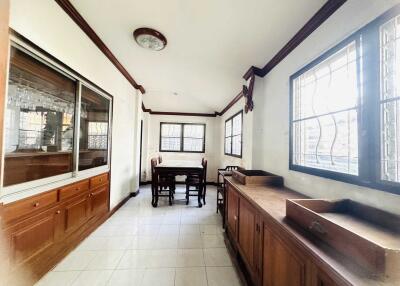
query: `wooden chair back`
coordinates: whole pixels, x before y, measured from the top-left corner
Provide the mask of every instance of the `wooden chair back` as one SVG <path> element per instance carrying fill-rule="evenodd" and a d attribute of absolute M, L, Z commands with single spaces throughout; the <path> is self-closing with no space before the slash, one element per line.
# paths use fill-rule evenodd
<path fill-rule="evenodd" d="M 158 157 L 158 163 L 161 164 L 163 160 L 162 161 L 162 157 L 160 154 Z"/>
<path fill-rule="evenodd" d="M 206 183 L 207 167 L 207 159 L 203 158 L 202 159 L 203 173 L 204 183 Z"/>

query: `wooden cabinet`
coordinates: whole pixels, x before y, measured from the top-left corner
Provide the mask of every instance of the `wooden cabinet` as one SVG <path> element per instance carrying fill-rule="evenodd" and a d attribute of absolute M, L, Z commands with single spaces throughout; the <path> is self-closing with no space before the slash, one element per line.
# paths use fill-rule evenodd
<path fill-rule="evenodd" d="M 64 230 L 66 234 L 73 231 L 79 227 L 86 222 L 89 218 L 89 197 L 88 193 L 78 197 L 71 200 L 66 204 L 65 209 L 65 221 Z"/>
<path fill-rule="evenodd" d="M 104 213 L 108 211 L 108 202 L 109 198 L 108 185 L 104 185 L 100 187 L 91 192 L 89 196 L 90 198 L 90 215 L 93 216 L 98 215 Z"/>
<path fill-rule="evenodd" d="M 59 208 L 53 208 L 40 214 L 30 218 L 12 226 L 6 231 L 9 235 L 11 250 L 11 259 L 14 264 L 18 264 L 23 262 L 48 247 L 58 239 L 61 238 L 60 225 L 62 222 L 61 213 Z"/>
<path fill-rule="evenodd" d="M 10 269 L 9 273 L 18 268 L 30 267 L 33 272 L 43 274 L 59 261 L 54 256 L 61 257 L 66 254 L 66 249 L 72 249 L 71 244 L 75 245 L 107 217 L 109 209 L 109 186 L 108 173 L 100 175 L 44 193 L 5 205 L 2 210 L 1 217 L 6 240 L 10 250 L 10 260 L 6 267 Z"/>
<path fill-rule="evenodd" d="M 318 268 L 315 264 L 310 264 L 311 268 L 310 272 L 311 276 L 311 280 L 310 282 L 311 286 L 334 286 L 339 285 L 335 283 L 334 280 L 329 277 L 325 272 Z"/>
<path fill-rule="evenodd" d="M 249 269 L 253 277 L 254 282 L 258 280 L 260 272 L 259 265 L 259 256 L 260 228 L 259 218 L 256 211 L 246 200 L 239 198 L 239 208 L 238 231 L 238 244 L 241 251 L 242 252 Z"/>
<path fill-rule="evenodd" d="M 263 271 L 264 277 L 263 282 L 263 286 L 279 286 L 283 285 L 288 286 L 300 286 L 305 285 L 306 264 L 303 258 L 291 247 L 276 234 L 272 233 L 267 227 L 264 227 L 263 234 Z"/>
<path fill-rule="evenodd" d="M 227 198 L 227 226 L 232 235 L 235 239 L 237 238 L 238 218 L 239 197 L 237 193 L 233 188 L 228 185 L 226 194 Z"/>

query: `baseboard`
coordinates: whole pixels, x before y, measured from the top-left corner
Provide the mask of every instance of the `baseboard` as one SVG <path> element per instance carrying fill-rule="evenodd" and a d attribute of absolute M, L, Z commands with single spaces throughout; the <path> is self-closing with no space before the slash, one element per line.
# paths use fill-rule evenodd
<path fill-rule="evenodd" d="M 147 181 L 143 182 L 140 182 L 139 186 L 140 184 L 140 186 L 145 185 L 151 184 L 151 181 Z M 219 185 L 215 182 L 207 182 L 206 184 L 209 185 L 216 186 Z M 176 184 L 182 185 L 180 184 L 185 184 L 185 182 L 183 181 L 177 181 Z"/>
<path fill-rule="evenodd" d="M 137 189 L 135 192 L 131 193 L 132 198 L 133 197 L 137 197 L 135 196 L 139 195 L 140 191 L 140 189 Z"/>

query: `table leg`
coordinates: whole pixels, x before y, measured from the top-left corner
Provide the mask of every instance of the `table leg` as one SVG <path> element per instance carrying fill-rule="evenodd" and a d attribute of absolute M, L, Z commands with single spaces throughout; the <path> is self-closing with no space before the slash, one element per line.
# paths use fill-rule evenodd
<path fill-rule="evenodd" d="M 154 183 L 154 197 L 152 206 L 156 208 L 158 205 L 158 192 L 159 194 L 158 190 L 159 186 L 158 185 L 158 173 L 156 170 L 155 174 Z"/>

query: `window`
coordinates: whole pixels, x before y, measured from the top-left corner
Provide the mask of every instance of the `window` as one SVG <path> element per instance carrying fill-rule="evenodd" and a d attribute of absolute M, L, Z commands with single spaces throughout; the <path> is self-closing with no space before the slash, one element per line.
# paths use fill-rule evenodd
<path fill-rule="evenodd" d="M 243 111 L 239 112 L 225 121 L 225 155 L 228 155 L 238 157 L 242 157 L 242 121 Z"/>
<path fill-rule="evenodd" d="M 95 167 L 107 165 L 108 159 L 108 127 L 110 104 L 109 100 L 86 86 L 82 86 L 81 96 L 80 117 L 80 132 L 82 133 L 79 144 L 79 170 L 83 170 Z"/>
<path fill-rule="evenodd" d="M 10 187 L 9 190 L 16 191 L 45 184 L 62 179 L 76 176 L 78 171 L 108 164 L 108 141 L 111 98 L 100 92 L 95 92 L 91 89 L 71 72 L 60 65 L 56 66 L 40 57 L 37 53 L 29 48 L 23 48 L 13 42 L 10 51 L 9 80 L 4 122 L 5 132 L 4 174 L 1 187 Z M 80 126 L 74 122 L 80 116 Z M 81 106 L 77 109 L 77 102 L 81 102 Z M 78 143 L 80 153 L 76 151 Z"/>
<path fill-rule="evenodd" d="M 400 18 L 400 6 L 396 6 L 361 29 L 290 77 L 291 94 L 290 99 L 290 169 L 329 178 L 392 192 L 399 193 L 400 173 Z"/>
<path fill-rule="evenodd" d="M 181 123 L 160 123 L 160 152 L 184 152 L 205 153 L 205 124 Z"/>

